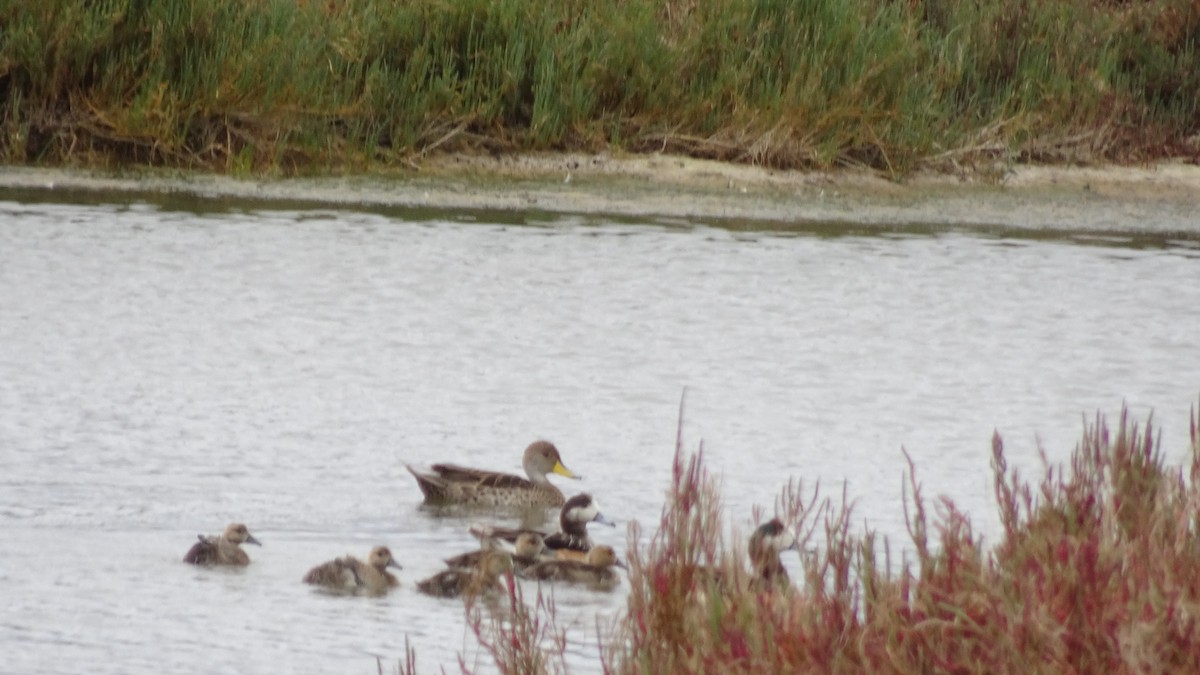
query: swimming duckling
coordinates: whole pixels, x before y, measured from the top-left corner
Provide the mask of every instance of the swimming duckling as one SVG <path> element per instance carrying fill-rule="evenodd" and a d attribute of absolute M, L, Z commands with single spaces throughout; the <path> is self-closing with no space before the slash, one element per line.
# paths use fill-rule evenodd
<path fill-rule="evenodd" d="M 352 556 L 347 556 L 324 563 L 309 570 L 303 578 L 303 582 L 336 590 L 360 591 L 370 594 L 381 595 L 398 586 L 400 581 L 386 568 L 404 569 L 394 559 L 389 549 L 385 546 L 376 546 L 371 550 L 365 563 Z"/>
<path fill-rule="evenodd" d="M 628 569 L 626 565 L 616 557 L 615 551 L 611 546 L 599 545 L 590 549 L 583 560 L 551 560 L 538 563 L 526 569 L 523 575 L 527 579 L 550 580 L 584 583 L 602 589 L 609 589 L 619 583 L 619 575 L 614 571 L 613 566 Z"/>
<path fill-rule="evenodd" d="M 563 465 L 558 449 L 549 441 L 539 440 L 529 445 L 524 452 L 522 465 L 529 479 L 505 473 L 469 468 L 451 464 L 434 464 L 431 472 L 421 472 L 410 465 L 406 465 L 417 481 L 427 504 L 460 504 L 476 506 L 560 506 L 566 501 L 563 493 L 546 478 L 549 472 L 576 479 L 580 478 Z"/>
<path fill-rule="evenodd" d="M 419 591 L 428 595 L 447 598 L 463 596 L 470 597 L 484 593 L 491 593 L 501 590 L 500 577 L 513 572 L 513 560 L 510 555 L 496 551 L 488 551 L 483 553 L 476 567 L 472 569 L 462 568 L 453 568 L 445 570 L 418 583 L 417 587 Z"/>
<path fill-rule="evenodd" d="M 197 535 L 199 541 L 192 546 L 183 558 L 184 562 L 197 565 L 219 565 L 246 566 L 251 562 L 248 554 L 240 548 L 240 544 L 247 543 L 261 546 L 260 542 L 250 534 L 245 524 L 235 523 L 227 526 L 222 534 L 218 536 Z"/>
<path fill-rule="evenodd" d="M 515 571 L 520 571 L 542 560 L 542 552 L 544 548 L 543 536 L 539 533 L 530 531 L 521 531 L 517 536 L 510 553 Z M 481 559 L 491 552 L 502 552 L 499 541 L 493 537 L 481 538 L 481 549 L 462 554 L 445 560 L 449 568 L 467 569 L 477 568 Z"/>
<path fill-rule="evenodd" d="M 763 590 L 776 586 L 787 586 L 790 582 L 789 576 L 780 559 L 780 554 L 787 550 L 799 550 L 799 544 L 792 533 L 788 531 L 779 519 L 775 518 L 758 527 L 750 537 L 748 549 L 752 571 L 752 585 Z"/>

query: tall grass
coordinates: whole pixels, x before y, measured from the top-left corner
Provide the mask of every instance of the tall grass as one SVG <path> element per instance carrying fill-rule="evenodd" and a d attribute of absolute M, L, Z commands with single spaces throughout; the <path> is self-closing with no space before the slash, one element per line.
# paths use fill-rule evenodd
<path fill-rule="evenodd" d="M 1200 0 L 983 0 L 966 3 L 949 0 L 566 0 L 102 0 L 97 2 L 0 0 L 0 160 L 11 163 L 193 165 L 231 172 L 349 169 L 410 164 L 438 151 L 582 150 L 667 151 L 780 167 L 823 167 L 858 164 L 899 173 L 920 165 L 988 160 L 1017 161 L 1126 160 L 1200 152 L 1194 136 L 1200 131 Z"/>

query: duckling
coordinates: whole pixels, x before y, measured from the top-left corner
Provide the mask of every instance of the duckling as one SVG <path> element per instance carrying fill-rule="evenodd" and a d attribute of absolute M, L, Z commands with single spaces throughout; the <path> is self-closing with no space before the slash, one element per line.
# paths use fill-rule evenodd
<path fill-rule="evenodd" d="M 587 584 L 602 589 L 610 589 L 619 583 L 619 577 L 613 569 L 614 566 L 628 569 L 624 562 L 618 559 L 613 548 L 606 545 L 598 545 L 588 551 L 584 560 L 551 560 L 538 563 L 526 569 L 523 575 L 526 579 L 553 580 Z"/>
<path fill-rule="evenodd" d="M 522 465 L 529 479 L 505 473 L 469 468 L 451 464 L 433 464 L 431 472 L 422 472 L 410 465 L 405 465 L 417 481 L 427 504 L 460 504 L 476 506 L 511 506 L 518 507 L 541 506 L 561 506 L 566 501 L 563 493 L 547 479 L 547 474 L 552 472 L 575 480 L 580 478 L 564 466 L 558 449 L 549 441 L 539 440 L 529 444 L 524 453 Z"/>
<path fill-rule="evenodd" d="M 493 593 L 500 590 L 500 577 L 513 572 L 513 560 L 510 555 L 495 551 L 486 551 L 474 569 L 457 568 L 447 569 L 418 583 L 417 587 L 419 591 L 428 595 L 447 598 L 463 596 L 470 597 L 486 593 Z"/>
<path fill-rule="evenodd" d="M 542 552 L 544 548 L 543 536 L 539 533 L 530 531 L 521 531 L 517 536 L 511 554 L 514 570 L 518 572 L 542 560 Z M 491 552 L 500 552 L 498 540 L 492 537 L 486 537 L 481 540 L 481 549 L 462 554 L 445 560 L 446 564 L 451 568 L 466 569 L 477 568 L 481 559 Z"/>
<path fill-rule="evenodd" d="M 365 563 L 349 555 L 326 562 L 309 570 L 303 578 L 303 582 L 336 590 L 359 591 L 375 595 L 385 594 L 392 588 L 399 586 L 399 581 L 387 568 L 403 569 L 399 563 L 395 561 L 389 549 L 385 546 L 376 546 L 371 550 Z"/>
<path fill-rule="evenodd" d="M 770 589 L 774 586 L 787 586 L 790 582 L 789 576 L 780 559 L 781 552 L 788 550 L 799 550 L 799 544 L 792 533 L 788 531 L 779 519 L 775 518 L 758 527 L 750 537 L 748 549 L 752 570 L 752 585 L 762 590 Z"/>
<path fill-rule="evenodd" d="M 218 536 L 197 535 L 198 542 L 192 546 L 183 558 L 184 562 L 197 565 L 220 565 L 245 566 L 250 563 L 250 557 L 239 545 L 246 543 L 262 546 L 260 542 L 250 534 L 245 524 L 234 523 L 227 526 L 222 534 Z"/>

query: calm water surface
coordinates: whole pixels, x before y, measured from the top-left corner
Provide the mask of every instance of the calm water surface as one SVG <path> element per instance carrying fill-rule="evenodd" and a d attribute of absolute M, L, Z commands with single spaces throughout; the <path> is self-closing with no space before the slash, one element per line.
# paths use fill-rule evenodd
<path fill-rule="evenodd" d="M 1124 401 L 1140 419 L 1154 411 L 1170 461 L 1183 460 L 1189 409 L 1200 391 L 1200 252 L 1194 240 L 1034 239 L 951 231 L 842 234 L 724 229 L 705 225 L 428 214 L 236 208 L 204 211 L 143 203 L 51 203 L 0 194 L 0 636 L 1 670 L 26 673 L 304 672 L 375 673 L 377 656 L 392 671 L 410 638 L 422 671 L 487 665 L 465 627 L 461 603 L 420 597 L 413 583 L 439 569 L 440 558 L 472 548 L 466 520 L 429 514 L 403 465 L 444 460 L 516 471 L 523 446 L 540 436 L 553 440 L 583 481 L 564 488 L 591 491 L 618 528 L 595 531 L 596 540 L 625 549 L 628 523 L 654 528 L 668 482 L 681 394 L 687 390 L 684 438 L 720 477 L 731 524 L 748 531 L 754 506 L 768 507 L 790 477 L 855 500 L 857 521 L 903 545 L 902 447 L 911 453 L 927 494 L 951 496 L 991 542 L 996 528 L 988 463 L 992 430 L 1003 433 L 1014 465 L 1036 472 L 1038 438 L 1055 462 L 1068 456 L 1086 415 L 1117 412 Z M 401 590 L 382 599 L 329 597 L 298 583 L 313 563 L 387 543 L 404 566 Z M 625 596 L 558 588 L 558 603 L 572 624 L 570 663 L 578 672 L 596 671 L 596 624 L 617 615 Z M 244 571 L 197 570 L 179 562 L 197 532 L 216 532 L 231 520 L 245 521 L 264 544 Z"/>

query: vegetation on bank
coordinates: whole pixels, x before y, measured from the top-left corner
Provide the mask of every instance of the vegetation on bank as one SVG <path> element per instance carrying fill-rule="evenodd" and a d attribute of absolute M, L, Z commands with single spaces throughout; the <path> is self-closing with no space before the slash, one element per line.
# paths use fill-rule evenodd
<path fill-rule="evenodd" d="M 1137 161 L 1172 156 L 1200 157 L 1200 0 L 293 0 L 0 0 L 0 161 L 15 164 L 177 166 L 232 172 L 349 170 L 416 163 L 428 153 L 448 151 L 661 151 L 783 168 L 822 168 L 861 164 L 898 175 L 919 166 L 985 162 Z"/>
<path fill-rule="evenodd" d="M 1114 432 L 1100 415 L 1086 427 L 1067 468 L 1048 466 L 1039 482 L 1029 483 L 1007 466 L 1002 439 L 994 435 L 992 463 L 996 500 L 1003 529 L 998 542 L 986 550 L 966 516 L 944 497 L 931 510 L 910 467 L 905 508 L 913 554 L 895 560 L 887 542 L 871 532 L 852 534 L 850 508 L 789 483 L 771 513 L 796 529 L 803 577 L 786 586 L 766 588 L 749 583 L 742 535 L 725 536 L 718 486 L 705 470 L 699 454 L 687 458 L 678 442 L 671 489 L 657 530 L 646 545 L 635 527 L 630 534 L 628 596 L 625 614 L 612 629 L 599 628 L 606 673 L 917 673 L 940 672 L 1031 673 L 1095 673 L 1200 672 L 1200 415 L 1192 410 L 1190 463 L 1183 467 L 1166 467 L 1150 420 L 1141 426 L 1124 411 Z M 513 584 L 503 613 L 489 623 L 473 610 L 471 626 L 502 673 L 565 672 L 566 632 L 555 623 L 554 605 L 539 593 L 535 602 L 522 600 L 520 586 Z M 417 672 L 413 650 L 400 672 Z M 720 570 L 718 575 L 698 573 L 704 568 Z"/>

